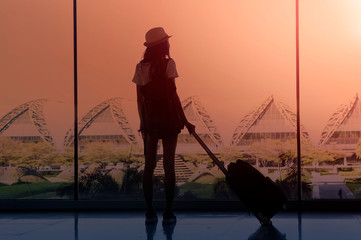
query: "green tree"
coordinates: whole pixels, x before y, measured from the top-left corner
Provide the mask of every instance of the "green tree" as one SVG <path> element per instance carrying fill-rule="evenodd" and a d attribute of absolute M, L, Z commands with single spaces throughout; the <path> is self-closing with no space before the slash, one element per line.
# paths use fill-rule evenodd
<path fill-rule="evenodd" d="M 302 150 L 301 157 L 302 164 L 303 166 L 307 165 L 311 165 L 318 164 L 324 162 L 330 162 L 335 161 L 335 154 L 327 150 L 326 148 L 318 146 L 313 146 L 311 142 L 309 141 L 303 141 L 301 147 L 301 152 Z"/>
<path fill-rule="evenodd" d="M 141 188 L 143 171 L 139 171 L 135 168 L 127 167 L 125 170 L 125 175 L 123 183 L 121 187 L 121 193 L 128 195 L 134 195 L 141 194 Z M 156 183 L 158 183 L 159 179 L 155 176 L 153 180 L 155 185 L 154 188 L 156 192 L 157 188 Z"/>
<path fill-rule="evenodd" d="M 22 154 L 22 143 L 19 141 L 14 140 L 6 137 L 0 137 L 0 164 L 3 166 L 15 165 L 20 161 Z"/>
<path fill-rule="evenodd" d="M 249 147 L 248 151 L 250 154 L 258 159 L 263 167 L 267 167 L 268 162 L 274 161 L 272 162 L 276 162 L 279 164 L 281 160 L 280 160 L 279 156 L 281 155 L 282 151 L 282 143 L 280 140 L 268 139 L 261 139 L 261 141 L 255 142 Z"/>
<path fill-rule="evenodd" d="M 120 191 L 120 187 L 112 177 L 106 172 L 102 170 L 104 166 L 100 165 L 91 171 L 82 173 L 79 178 L 79 194 L 81 198 L 86 199 L 103 199 L 110 198 L 119 197 Z M 68 184 L 68 183 L 60 186 L 57 190 L 57 195 L 61 197 L 65 196 L 72 197 L 74 192 L 74 184 Z"/>
<path fill-rule="evenodd" d="M 51 165 L 53 161 L 58 154 L 56 147 L 50 144 L 45 142 L 41 142 L 37 143 L 30 142 L 28 143 L 23 143 L 22 146 L 22 152 L 21 157 L 17 163 L 18 166 L 29 168 L 38 168 L 39 166 L 50 165 Z"/>
<path fill-rule="evenodd" d="M 238 148 L 229 146 L 231 147 L 224 147 L 220 149 L 220 157 L 219 155 L 220 160 L 226 163 L 234 162 L 239 159 L 244 160 L 248 159 L 250 157 L 245 154 L 240 152 Z"/>
<path fill-rule="evenodd" d="M 293 163 L 297 156 L 297 146 L 296 139 L 292 139 L 284 142 L 279 146 L 279 161 L 283 163 L 285 166 L 289 167 Z"/>
<path fill-rule="evenodd" d="M 61 165 L 69 166 L 73 166 L 74 164 L 74 148 L 72 147 L 66 147 L 64 150 L 60 151 L 58 151 L 51 164 L 53 166 L 63 166 Z"/>
<path fill-rule="evenodd" d="M 269 161 L 271 161 L 288 166 L 292 165 L 297 157 L 297 143 L 296 139 L 285 141 L 276 140 L 268 139 L 264 139 L 259 142 L 253 143 L 249 149 L 249 152 L 256 157 L 258 157 L 262 164 L 262 166 L 266 166 Z M 336 155 L 332 152 L 323 147 L 315 146 L 308 140 L 302 140 L 301 145 L 301 157 L 302 165 L 308 165 L 325 162 L 334 161 Z"/>
<path fill-rule="evenodd" d="M 102 143 L 98 142 L 96 143 L 91 143 L 84 146 L 79 155 L 79 162 L 82 164 L 94 164 L 98 165 L 103 164 L 105 165 L 111 163 L 116 164 L 122 162 L 126 167 L 137 168 L 144 164 L 144 157 L 143 153 L 140 148 L 132 146 L 125 148 L 121 147 L 117 144 L 113 143 Z"/>
<path fill-rule="evenodd" d="M 85 145 L 83 150 L 80 153 L 80 157 L 79 161 L 82 163 L 93 164 L 111 163 L 115 163 L 119 162 L 119 160 L 116 151 L 118 150 L 116 145 L 111 143 L 90 143 L 86 145 Z"/>

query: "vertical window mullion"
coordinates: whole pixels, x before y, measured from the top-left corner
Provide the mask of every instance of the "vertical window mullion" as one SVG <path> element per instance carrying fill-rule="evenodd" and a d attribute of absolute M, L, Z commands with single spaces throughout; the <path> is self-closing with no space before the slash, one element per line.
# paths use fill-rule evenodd
<path fill-rule="evenodd" d="M 295 5 L 296 13 L 296 93 L 297 115 L 297 168 L 298 174 L 297 178 L 298 186 L 298 198 L 297 196 L 298 201 L 298 205 L 299 207 L 301 202 L 302 196 L 302 184 L 301 179 L 302 181 L 301 170 L 301 143 L 300 122 L 300 94 L 299 79 L 300 81 L 299 72 L 299 0 L 296 0 L 296 7 Z"/>
<path fill-rule="evenodd" d="M 73 24 L 74 56 L 74 200 L 78 200 L 79 196 L 78 183 L 78 91 L 77 58 L 77 0 L 73 0 Z"/>

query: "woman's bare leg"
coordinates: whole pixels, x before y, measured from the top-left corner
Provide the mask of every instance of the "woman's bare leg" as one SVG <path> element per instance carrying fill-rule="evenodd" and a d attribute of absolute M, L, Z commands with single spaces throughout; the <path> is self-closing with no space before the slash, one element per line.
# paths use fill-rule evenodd
<path fill-rule="evenodd" d="M 145 165 L 143 175 L 143 191 L 144 197 L 146 204 L 147 210 L 152 210 L 153 208 L 153 175 L 156 164 L 157 148 L 158 140 L 156 136 L 153 136 L 149 134 L 145 136 Z"/>
<path fill-rule="evenodd" d="M 171 211 L 173 201 L 174 197 L 175 185 L 175 168 L 174 164 L 175 154 L 177 142 L 177 135 L 170 137 L 168 137 L 162 140 L 163 144 L 163 161 L 165 176 L 164 184 L 165 188 L 166 204 L 166 211 Z"/>

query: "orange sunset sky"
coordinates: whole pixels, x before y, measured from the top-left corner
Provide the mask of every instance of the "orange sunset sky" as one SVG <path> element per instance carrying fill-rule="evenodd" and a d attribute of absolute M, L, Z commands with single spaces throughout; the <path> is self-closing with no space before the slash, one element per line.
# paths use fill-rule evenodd
<path fill-rule="evenodd" d="M 135 100 L 135 85 L 131 82 L 136 64 L 140 60 L 145 49 L 143 45 L 145 32 L 152 27 L 163 26 L 171 38 L 171 56 L 175 59 L 180 77 L 176 81 L 181 100 L 195 94 L 199 97 L 227 141 L 243 116 L 259 105 L 273 93 L 275 99 L 286 103 L 296 112 L 295 33 L 295 1 L 289 0 L 151 0 L 78 0 L 78 35 L 79 117 L 83 116 L 92 107 L 104 100 L 118 96 Z M 72 124 L 73 75 L 72 0 L 1 0 L 0 5 L 0 77 L 1 81 L 0 118 L 17 105 L 33 99 L 44 98 L 63 101 L 69 107 L 58 111 L 63 118 L 61 123 Z M 338 106 L 347 102 L 357 93 L 361 93 L 361 0 L 300 0 L 300 70 L 301 92 L 301 121 L 315 142 L 318 138 L 328 119 Z M 132 115 L 130 119 L 135 126 L 137 121 L 135 102 L 131 100 L 127 110 Z"/>

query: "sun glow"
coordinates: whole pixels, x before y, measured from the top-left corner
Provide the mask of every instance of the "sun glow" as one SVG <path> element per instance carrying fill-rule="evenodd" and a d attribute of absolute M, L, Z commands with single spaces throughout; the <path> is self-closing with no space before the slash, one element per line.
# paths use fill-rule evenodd
<path fill-rule="evenodd" d="M 353 11 L 355 12 L 355 18 L 354 16 L 355 20 L 354 19 L 355 26 L 355 30 L 359 39 L 361 40 L 361 1 L 356 0 L 355 3 L 356 6 L 355 7 Z"/>

